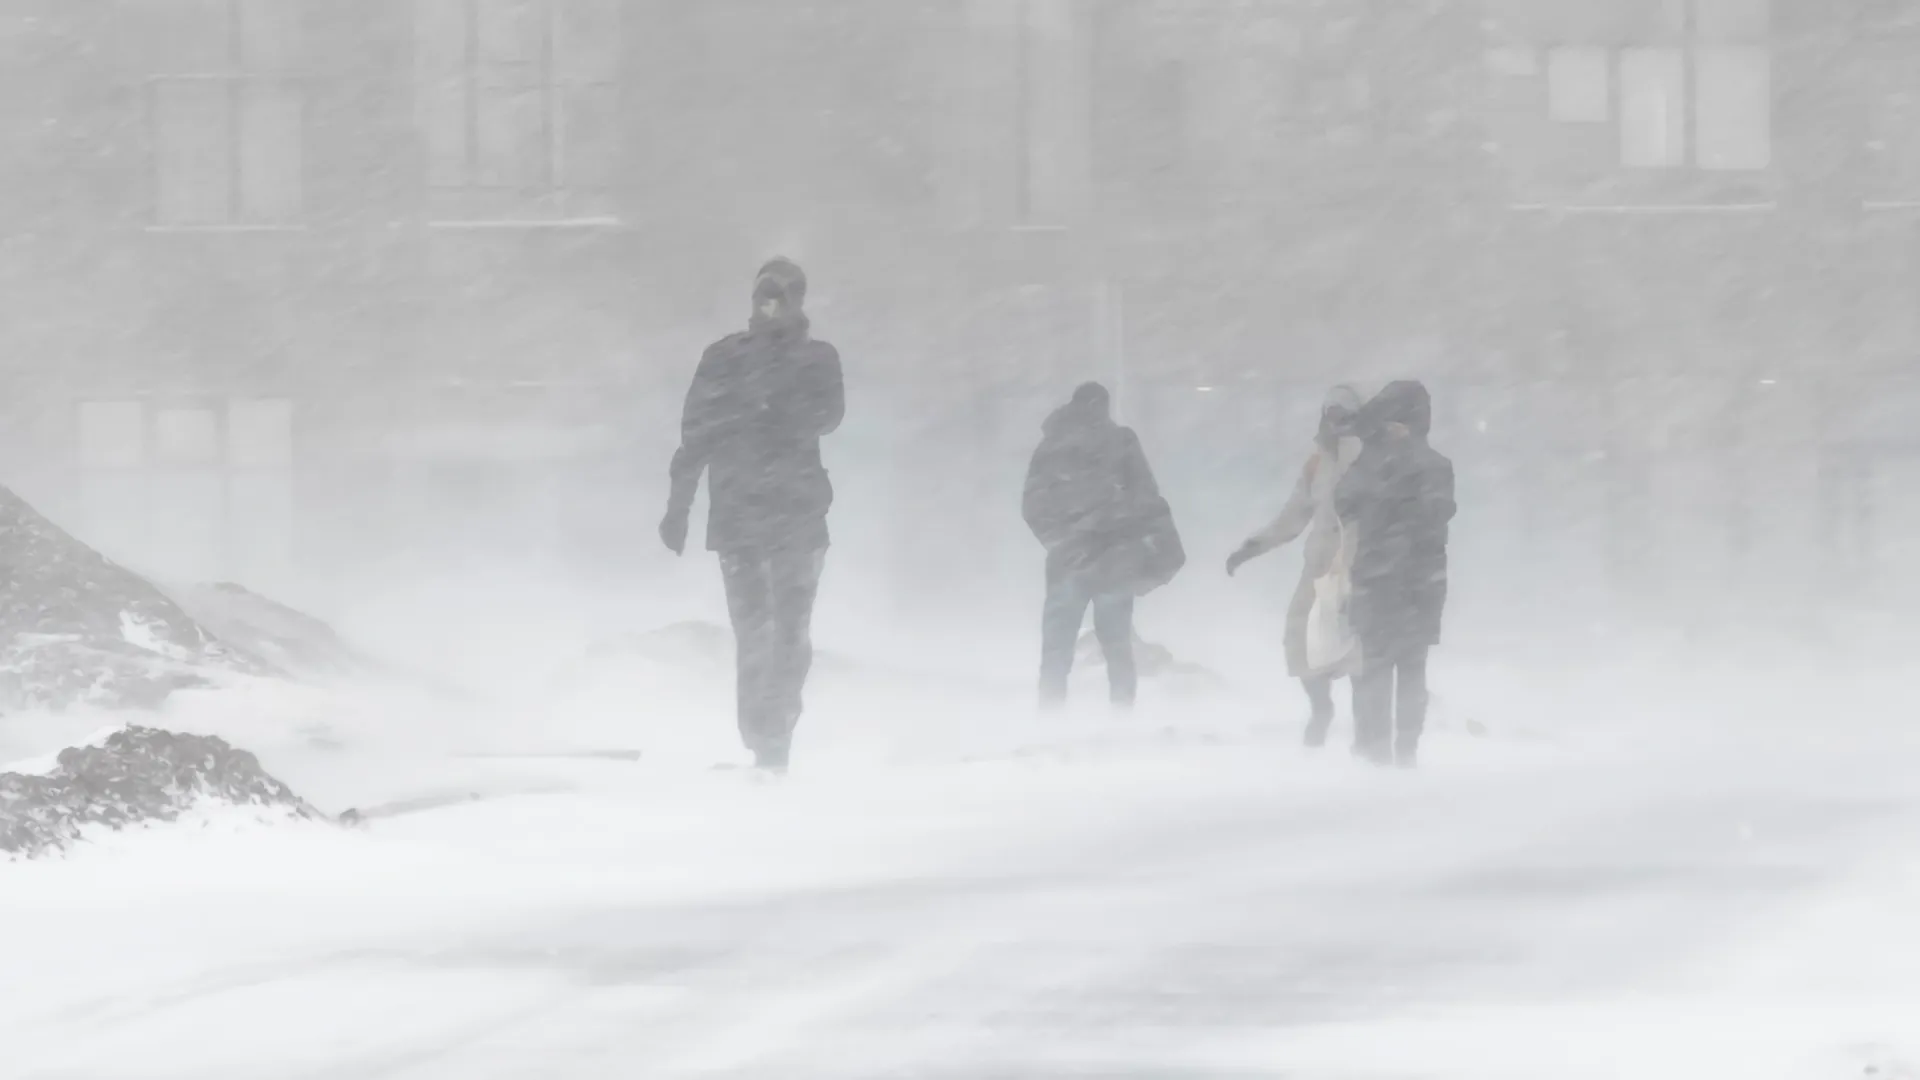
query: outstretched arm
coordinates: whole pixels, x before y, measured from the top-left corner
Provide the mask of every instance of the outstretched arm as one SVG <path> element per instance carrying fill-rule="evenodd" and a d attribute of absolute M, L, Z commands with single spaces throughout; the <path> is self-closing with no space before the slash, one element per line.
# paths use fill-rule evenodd
<path fill-rule="evenodd" d="M 1319 460 L 1317 455 L 1307 461 L 1281 513 L 1264 528 L 1257 532 L 1229 557 L 1227 569 L 1230 577 L 1245 563 L 1296 540 L 1312 522 L 1315 510 L 1312 486 Z"/>
<path fill-rule="evenodd" d="M 1264 554 L 1298 539 L 1311 524 L 1315 513 L 1315 503 L 1312 488 L 1319 461 L 1318 455 L 1309 459 L 1303 468 L 1284 507 L 1275 519 L 1251 538 L 1248 543 L 1256 555 Z"/>

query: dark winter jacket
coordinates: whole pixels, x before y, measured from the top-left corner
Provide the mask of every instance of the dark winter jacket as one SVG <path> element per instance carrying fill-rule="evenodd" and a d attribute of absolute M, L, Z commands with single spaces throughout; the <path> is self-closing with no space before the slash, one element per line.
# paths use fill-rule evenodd
<path fill-rule="evenodd" d="M 1023 494 L 1023 517 L 1048 554 L 1047 577 L 1051 584 L 1073 575 L 1088 575 L 1093 592 L 1145 592 L 1168 581 L 1185 561 L 1172 520 L 1135 432 L 1113 421 L 1103 392 L 1096 400 L 1077 400 L 1055 411 L 1043 425 L 1043 438 L 1031 460 Z"/>
<path fill-rule="evenodd" d="M 706 349 L 684 404 L 681 444 L 672 461 L 670 511 L 685 514 L 692 504 L 703 470 L 710 470 L 710 513 L 706 547 L 723 552 L 825 549 L 829 543 L 826 516 L 834 494 L 820 455 L 819 439 L 837 429 L 844 416 L 844 390 L 839 353 L 828 343 L 811 339 L 803 314 L 773 322 L 763 321 Z"/>
<path fill-rule="evenodd" d="M 1456 513 L 1453 464 L 1428 444 L 1432 405 L 1427 390 L 1417 382 L 1393 383 L 1364 408 L 1360 417 L 1364 448 L 1338 485 L 1334 500 L 1342 521 L 1356 532 L 1349 617 L 1367 656 L 1399 656 L 1409 649 L 1438 644 L 1447 592 L 1447 549 L 1450 523 Z"/>

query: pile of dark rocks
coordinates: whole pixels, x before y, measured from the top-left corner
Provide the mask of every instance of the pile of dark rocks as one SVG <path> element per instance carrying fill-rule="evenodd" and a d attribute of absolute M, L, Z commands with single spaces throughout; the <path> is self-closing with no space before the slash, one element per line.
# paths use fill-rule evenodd
<path fill-rule="evenodd" d="M 251 808 L 319 821 L 326 817 L 265 771 L 253 754 L 239 750 L 218 738 L 179 734 L 150 728 L 130 727 L 115 732 L 99 745 L 65 749 L 51 773 L 0 773 L 0 857 L 29 858 L 65 851 L 95 829 L 117 830 L 174 821 L 196 807 L 211 804 Z"/>

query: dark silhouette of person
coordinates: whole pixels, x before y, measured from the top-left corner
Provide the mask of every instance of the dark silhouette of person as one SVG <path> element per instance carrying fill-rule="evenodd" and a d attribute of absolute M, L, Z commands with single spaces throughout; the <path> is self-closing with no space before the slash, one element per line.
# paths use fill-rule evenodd
<path fill-rule="evenodd" d="M 1135 703 L 1138 679 L 1133 650 L 1134 599 L 1171 579 L 1185 560 L 1172 520 L 1134 431 L 1113 421 L 1109 392 L 1097 382 L 1080 385 L 1068 403 L 1053 412 L 1043 425 L 1043 438 L 1031 459 L 1023 494 L 1023 517 L 1047 552 L 1040 695 L 1043 706 L 1056 706 L 1064 702 L 1080 629 L 1089 606 L 1108 670 L 1111 702 L 1122 709 Z"/>
<path fill-rule="evenodd" d="M 710 346 L 702 356 L 684 405 L 681 445 L 671 461 L 671 500 L 659 530 L 663 543 L 678 555 L 685 549 L 690 509 L 704 471 L 709 477 L 708 549 L 718 553 L 736 645 L 738 729 L 758 768 L 785 770 L 812 659 L 810 623 L 829 538 L 826 519 L 834 495 L 818 444 L 842 422 L 845 407 L 841 359 L 832 345 L 812 338 L 804 306 L 807 278 L 795 263 L 776 257 L 756 274 L 749 327 Z"/>
<path fill-rule="evenodd" d="M 1447 544 L 1456 509 L 1452 462 L 1429 445 L 1432 411 L 1430 392 L 1418 381 L 1392 382 L 1360 411 L 1358 428 L 1364 447 L 1335 490 L 1335 505 L 1342 520 L 1356 532 L 1349 619 L 1361 645 L 1361 669 L 1354 688 L 1356 753 L 1378 764 L 1416 765 L 1427 707 L 1427 661 L 1430 648 L 1439 643 L 1448 587 Z"/>

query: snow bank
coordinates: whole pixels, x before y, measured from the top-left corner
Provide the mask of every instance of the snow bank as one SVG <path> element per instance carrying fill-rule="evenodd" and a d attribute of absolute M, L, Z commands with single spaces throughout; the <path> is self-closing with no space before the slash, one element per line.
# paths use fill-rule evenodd
<path fill-rule="evenodd" d="M 1913 933 L 1913 912 L 1920 907 L 1920 863 L 1911 855 L 1911 828 L 1895 831 L 1896 848 L 1869 859 L 1866 870 L 1820 888 L 1805 902 L 1755 919 L 1736 909 L 1726 915 L 1740 930 L 1727 942 L 1664 972 L 1661 987 L 1643 992 L 1572 1000 L 1486 1001 L 1421 1008 L 1396 1016 L 1248 1032 L 1200 1047 L 1164 1048 L 1196 1073 L 1218 1070 L 1373 1080 L 1417 1076 L 1443 1080 L 1533 1080 L 1538 1077 L 1655 1080 L 1737 1077 L 1747 1080 L 1913 1080 L 1920 1077 L 1920 936 Z"/>
<path fill-rule="evenodd" d="M 332 677 L 384 674 L 384 666 L 352 646 L 327 622 L 231 582 L 170 588 L 169 593 L 187 613 L 225 642 L 268 661 L 284 671 L 304 676 Z"/>
<path fill-rule="evenodd" d="M 51 772 L 0 773 L 0 854 L 30 858 L 65 850 L 95 829 L 120 830 L 141 824 L 171 822 L 208 803 L 278 812 L 300 817 L 320 817 L 285 785 L 265 772 L 254 755 L 235 749 L 221 739 L 177 734 L 138 726 L 115 732 L 97 744 L 63 750 Z"/>
<path fill-rule="evenodd" d="M 271 670 L 258 659 L 220 641 L 145 579 L 115 564 L 57 527 L 10 491 L 0 487 L 0 559 L 8 566 L 0 587 L 0 710 L 91 705 L 114 708 L 153 707 L 179 689 L 207 685 L 220 673 L 265 674 Z"/>

